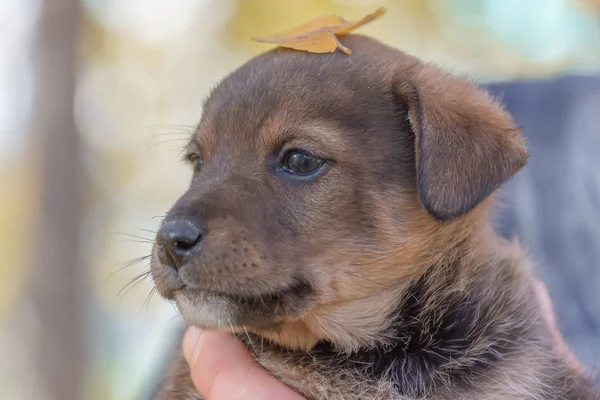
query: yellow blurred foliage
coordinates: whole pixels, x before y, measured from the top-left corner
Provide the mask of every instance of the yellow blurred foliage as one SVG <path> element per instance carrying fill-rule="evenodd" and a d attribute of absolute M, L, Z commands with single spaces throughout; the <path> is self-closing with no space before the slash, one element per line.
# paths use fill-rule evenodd
<path fill-rule="evenodd" d="M 361 29 L 360 33 L 371 36 L 385 43 L 430 62 L 441 63 L 446 67 L 460 73 L 477 74 L 484 78 L 508 76 L 512 77 L 551 76 L 566 68 L 573 60 L 569 58 L 538 62 L 529 59 L 505 43 L 491 31 L 485 31 L 479 26 L 469 26 L 455 21 L 451 3 L 443 0 L 358 0 L 354 1 L 314 0 L 293 1 L 273 0 L 237 0 L 233 6 L 233 13 L 223 33 L 224 43 L 235 51 L 256 55 L 268 49 L 265 45 L 252 41 L 251 37 L 266 36 L 274 32 L 284 31 L 311 20 L 320 15 L 339 15 L 349 20 L 357 20 L 377 7 L 385 7 L 388 11 L 382 19 Z M 581 0 L 591 2 L 600 0 Z"/>
<path fill-rule="evenodd" d="M 390 2 L 386 1 L 363 1 L 364 5 L 352 7 L 346 6 L 337 1 L 329 0 L 311 0 L 293 1 L 271 0 L 238 0 L 234 7 L 234 12 L 226 28 L 226 37 L 232 46 L 244 48 L 255 54 L 265 50 L 265 45 L 250 41 L 252 37 L 268 36 L 274 32 L 284 32 L 295 26 L 301 25 L 320 15 L 339 15 L 349 20 L 358 20 L 378 6 Z"/>
<path fill-rule="evenodd" d="M 33 209 L 36 205 L 34 199 L 39 198 L 35 192 L 36 181 L 33 177 L 31 165 L 24 165 L 22 158 L 20 163 L 3 164 L 0 170 L 0 185 L 2 192 L 0 200 L 0 252 L 2 256 L 0 264 L 0 319 L 6 318 L 13 307 L 14 301 L 21 292 L 29 268 L 30 262 L 28 250 L 35 240 L 33 226 L 35 220 Z"/>

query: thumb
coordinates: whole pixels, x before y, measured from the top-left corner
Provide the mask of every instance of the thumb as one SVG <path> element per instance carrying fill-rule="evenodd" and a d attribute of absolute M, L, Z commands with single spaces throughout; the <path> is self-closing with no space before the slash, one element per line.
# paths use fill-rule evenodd
<path fill-rule="evenodd" d="M 207 400 L 253 399 L 260 400 L 302 400 L 303 398 L 265 371 L 252 357 L 246 348 L 229 334 L 218 332 L 203 332 L 193 327 L 186 332 L 183 343 L 183 349 L 186 360 L 189 364 L 191 377 L 200 394 Z"/>

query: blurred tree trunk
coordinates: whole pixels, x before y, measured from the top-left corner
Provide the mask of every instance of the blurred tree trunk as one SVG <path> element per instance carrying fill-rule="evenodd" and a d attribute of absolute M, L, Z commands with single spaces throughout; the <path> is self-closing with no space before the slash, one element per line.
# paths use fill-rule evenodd
<path fill-rule="evenodd" d="M 79 10 L 78 0 L 45 0 L 41 11 L 39 30 L 34 47 L 33 57 L 36 68 L 35 82 L 36 86 L 32 125 L 37 154 L 41 155 L 38 179 L 40 183 L 38 217 L 35 240 L 29 289 L 40 327 L 35 373 L 45 398 L 59 400 L 80 400 L 84 372 L 83 329 L 83 290 L 85 271 L 80 262 L 80 239 L 81 201 L 82 195 L 79 135 L 76 130 L 73 114 L 77 66 Z"/>

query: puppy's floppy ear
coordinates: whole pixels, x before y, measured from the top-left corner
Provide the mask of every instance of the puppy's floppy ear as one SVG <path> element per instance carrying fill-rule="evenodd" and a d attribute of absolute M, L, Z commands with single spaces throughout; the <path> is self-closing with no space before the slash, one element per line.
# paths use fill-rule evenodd
<path fill-rule="evenodd" d="M 511 117 L 483 91 L 465 81 L 442 72 L 431 66 L 419 64 L 409 73 L 404 73 L 396 80 L 397 95 L 408 104 L 410 122 L 415 136 L 415 152 L 418 196 L 425 209 L 435 218 L 441 220 L 452 220 L 469 212 L 518 171 L 526 163 L 527 155 L 520 129 L 515 128 Z"/>

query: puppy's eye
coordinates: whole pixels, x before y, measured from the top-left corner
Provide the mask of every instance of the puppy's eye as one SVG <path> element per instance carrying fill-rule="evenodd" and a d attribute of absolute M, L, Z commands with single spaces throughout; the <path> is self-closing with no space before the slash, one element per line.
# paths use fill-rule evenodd
<path fill-rule="evenodd" d="M 192 155 L 188 156 L 189 160 L 191 163 L 193 167 L 194 173 L 196 174 L 200 172 L 203 162 L 201 155 L 197 154 L 190 154 Z"/>
<path fill-rule="evenodd" d="M 285 171 L 298 175 L 304 175 L 302 176 L 310 175 L 318 171 L 323 165 L 325 161 L 310 154 L 302 151 L 292 151 L 285 158 L 282 166 Z"/>

